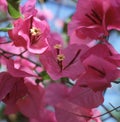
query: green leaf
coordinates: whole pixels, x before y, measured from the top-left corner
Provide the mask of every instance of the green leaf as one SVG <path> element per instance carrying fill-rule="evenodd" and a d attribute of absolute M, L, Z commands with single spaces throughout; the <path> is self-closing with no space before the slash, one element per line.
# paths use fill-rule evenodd
<path fill-rule="evenodd" d="M 7 0 L 8 6 L 8 11 L 11 17 L 15 19 L 19 18 L 21 15 L 19 8 L 20 0 Z"/>
<path fill-rule="evenodd" d="M 0 31 L 2 31 L 6 32 L 12 29 L 13 29 L 13 28 L 12 24 L 10 24 L 6 27 L 0 28 Z"/>
<path fill-rule="evenodd" d="M 11 28 L 0 28 L 0 31 L 4 31 L 5 32 L 11 30 Z"/>
<path fill-rule="evenodd" d="M 50 78 L 46 71 L 44 71 L 40 73 L 40 77 L 41 76 L 43 80 L 47 80 L 50 79 Z"/>

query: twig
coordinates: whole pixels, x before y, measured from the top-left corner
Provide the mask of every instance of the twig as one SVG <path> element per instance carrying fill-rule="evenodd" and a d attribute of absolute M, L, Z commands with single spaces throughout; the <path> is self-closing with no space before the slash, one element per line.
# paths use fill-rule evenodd
<path fill-rule="evenodd" d="M 103 116 L 107 114 L 110 114 L 113 118 L 113 114 L 112 116 L 111 112 L 118 109 L 119 107 L 120 109 L 120 106 L 113 108 L 115 109 L 109 110 L 104 106 L 107 111 L 106 113 L 93 117 L 91 118 L 97 118 Z M 118 120 L 115 118 L 114 118 L 114 119 Z M 102 104 L 102 106 L 103 106 L 103 105 Z"/>
<path fill-rule="evenodd" d="M 0 53 L 2 55 L 6 58 L 10 58 L 15 56 L 20 57 L 23 59 L 24 59 L 36 65 L 37 66 L 41 66 L 39 63 L 35 62 L 32 60 L 28 58 L 23 56 L 23 53 L 27 52 L 25 51 L 24 51 L 19 54 L 12 53 L 7 51 L 0 48 L 0 51 L 1 49 L 2 53 Z M 12 56 L 7 56 L 4 54 L 10 54 Z"/>

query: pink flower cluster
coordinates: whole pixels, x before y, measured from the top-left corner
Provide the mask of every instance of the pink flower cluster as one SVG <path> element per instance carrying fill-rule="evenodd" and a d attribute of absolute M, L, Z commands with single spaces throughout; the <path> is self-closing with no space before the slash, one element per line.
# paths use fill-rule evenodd
<path fill-rule="evenodd" d="M 0 62 L 6 66 L 7 69 L 8 70 L 0 73 L 0 100 L 4 102 L 6 106 L 5 109 L 5 113 L 8 114 L 20 112 L 25 116 L 29 118 L 30 122 L 90 122 L 94 121 L 97 122 L 101 122 L 99 115 L 100 115 L 99 111 L 96 108 L 102 104 L 104 100 L 103 93 L 108 87 L 111 87 L 111 82 L 113 82 L 120 77 L 120 55 L 107 40 L 112 30 L 120 30 L 120 4 L 119 0 L 78 0 L 77 5 L 76 11 L 72 17 L 71 21 L 68 25 L 68 34 L 70 38 L 69 42 L 66 47 L 62 38 L 59 34 L 51 32 L 47 21 L 39 18 L 35 5 L 36 1 L 34 0 L 29 0 L 21 9 L 22 17 L 17 19 L 13 21 L 13 28 L 8 33 L 11 40 L 10 44 L 5 43 L 0 45 Z M 43 73 L 47 73 L 45 75 L 49 76 L 49 81 L 45 80 Z M 4 42 L 4 39 L 0 39 L 0 42 Z M 31 4 L 32 1 L 35 4 Z"/>

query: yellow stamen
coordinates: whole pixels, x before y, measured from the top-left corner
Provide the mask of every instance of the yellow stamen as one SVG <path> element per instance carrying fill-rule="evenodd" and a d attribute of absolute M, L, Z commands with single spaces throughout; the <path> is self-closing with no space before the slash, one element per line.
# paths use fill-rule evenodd
<path fill-rule="evenodd" d="M 55 45 L 54 46 L 55 49 L 60 49 L 62 47 L 61 44 L 57 44 Z"/>
<path fill-rule="evenodd" d="M 64 54 L 60 54 L 58 55 L 57 56 L 57 60 L 59 61 L 63 61 L 65 58 Z"/>
<path fill-rule="evenodd" d="M 37 27 L 33 27 L 30 29 L 30 33 L 34 36 L 36 36 L 40 34 L 40 29 L 36 28 Z"/>

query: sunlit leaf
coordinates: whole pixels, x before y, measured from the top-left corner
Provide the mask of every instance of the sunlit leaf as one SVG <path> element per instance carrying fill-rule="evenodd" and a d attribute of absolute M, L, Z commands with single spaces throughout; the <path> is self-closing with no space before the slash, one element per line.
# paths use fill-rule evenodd
<path fill-rule="evenodd" d="M 12 24 L 10 24 L 6 27 L 0 28 L 0 31 L 2 31 L 6 32 L 12 29 L 13 28 Z"/>
<path fill-rule="evenodd" d="M 15 19 L 20 17 L 21 15 L 19 8 L 20 0 L 7 0 L 8 6 L 8 11 L 12 18 L 16 18 Z"/>

